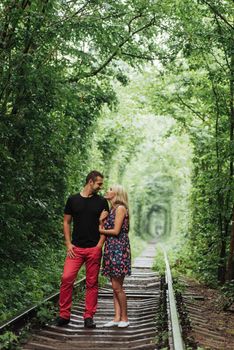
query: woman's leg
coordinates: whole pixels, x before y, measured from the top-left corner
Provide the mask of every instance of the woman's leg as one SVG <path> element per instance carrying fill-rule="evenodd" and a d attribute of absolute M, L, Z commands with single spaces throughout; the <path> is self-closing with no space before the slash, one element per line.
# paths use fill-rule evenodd
<path fill-rule="evenodd" d="M 114 294 L 114 298 L 115 312 L 117 311 L 117 314 L 114 316 L 121 317 L 117 320 L 119 321 L 119 320 L 127 322 L 128 321 L 127 310 L 127 300 L 125 292 L 123 288 L 124 277 L 116 278 L 118 277 L 112 277 L 111 281 Z M 116 297 L 116 302 L 115 300 Z"/>
<path fill-rule="evenodd" d="M 121 319 L 121 312 L 120 305 L 117 298 L 115 291 L 113 290 L 113 295 L 114 307 L 115 313 L 114 322 L 119 322 Z M 111 284 L 112 282 L 112 277 L 111 279 Z M 113 289 L 113 284 L 112 283 L 112 287 Z"/>

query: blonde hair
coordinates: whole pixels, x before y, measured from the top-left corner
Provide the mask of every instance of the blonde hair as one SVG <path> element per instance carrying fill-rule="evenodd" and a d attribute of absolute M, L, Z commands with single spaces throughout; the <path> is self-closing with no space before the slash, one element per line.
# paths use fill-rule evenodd
<path fill-rule="evenodd" d="M 128 199 L 128 195 L 126 191 L 125 190 L 122 185 L 120 185 L 116 184 L 116 185 L 111 186 L 112 189 L 116 194 L 113 205 L 119 204 L 123 205 L 127 208 L 125 209 L 129 209 Z"/>

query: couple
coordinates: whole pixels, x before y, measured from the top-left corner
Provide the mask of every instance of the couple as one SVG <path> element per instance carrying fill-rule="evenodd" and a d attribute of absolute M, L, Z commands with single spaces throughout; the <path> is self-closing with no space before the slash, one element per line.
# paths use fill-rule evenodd
<path fill-rule="evenodd" d="M 67 256 L 65 261 L 64 270 L 61 283 L 59 303 L 60 309 L 60 316 L 57 321 L 57 326 L 63 326 L 69 323 L 71 310 L 73 285 L 79 270 L 84 263 L 86 268 L 86 289 L 84 319 L 84 328 L 96 328 L 93 318 L 97 308 L 98 286 L 98 276 L 101 262 L 102 252 L 102 247 L 105 241 L 105 246 L 104 250 L 102 274 L 109 277 L 112 283 L 115 315 L 113 320 L 106 323 L 103 327 L 117 327 L 124 328 L 129 326 L 126 295 L 123 286 L 124 277 L 131 274 L 130 248 L 128 235 L 129 227 L 128 201 L 127 194 L 120 185 L 113 186 L 107 192 L 105 198 L 101 197 L 96 193 L 103 187 L 103 175 L 97 171 L 92 171 L 87 175 L 85 186 L 81 192 L 68 198 L 64 212 L 64 229 L 65 243 L 67 247 Z M 73 221 L 72 241 L 71 238 L 71 223 Z M 111 203 L 110 212 L 107 200 Z"/>

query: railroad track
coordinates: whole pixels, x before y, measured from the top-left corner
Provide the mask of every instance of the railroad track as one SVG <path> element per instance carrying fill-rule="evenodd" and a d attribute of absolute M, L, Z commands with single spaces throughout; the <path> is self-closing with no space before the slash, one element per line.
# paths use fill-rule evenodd
<path fill-rule="evenodd" d="M 178 304 L 181 309 L 184 320 L 182 322 L 182 327 L 184 332 L 184 336 L 188 341 L 188 345 L 190 339 L 193 344 L 197 344 L 204 349 L 221 350 L 234 350 L 234 316 L 230 311 L 230 313 L 219 310 L 215 307 L 214 296 L 209 294 L 209 290 L 204 288 L 200 285 L 198 283 L 187 278 L 181 279 L 181 284 L 185 286 L 184 292 L 178 294 L 177 297 Z"/>
<path fill-rule="evenodd" d="M 52 324 L 46 326 L 39 330 L 34 330 L 28 341 L 22 345 L 22 350 L 76 350 L 81 349 L 124 350 L 128 349 L 143 350 L 167 349 L 174 350 L 184 350 L 187 346 L 191 349 L 196 349 L 199 342 L 205 349 L 224 350 L 234 349 L 232 345 L 227 345 L 227 340 L 208 327 L 207 321 L 201 313 L 201 305 L 196 304 L 201 301 L 202 297 L 193 293 L 192 286 L 182 294 L 179 301 L 176 293 L 180 316 L 178 315 L 169 264 L 165 253 L 166 270 L 164 279 L 151 269 L 154 263 L 156 242 L 150 244 L 140 257 L 135 259 L 132 269 L 132 275 L 125 280 L 125 288 L 128 299 L 128 310 L 130 326 L 125 329 L 111 328 L 107 329 L 102 326 L 114 317 L 111 285 L 108 284 L 99 290 L 98 308 L 95 318 L 98 328 L 91 330 L 83 328 L 83 318 L 84 302 L 73 303 L 71 321 L 66 327 L 58 327 Z M 16 323 L 10 321 L 5 328 L 17 329 L 22 321 L 19 316 Z M 196 341 L 193 337 L 199 333 L 204 336 L 204 341 Z M 27 316 L 25 312 L 22 319 L 29 319 L 35 312 L 34 307 Z M 52 296 L 55 301 L 58 296 L 58 292 Z M 179 317 L 182 321 L 182 327 L 180 326 Z M 183 318 L 186 313 L 186 323 Z M 5 330 L 3 325 L 0 331 Z M 182 331 L 185 343 L 182 338 Z"/>
<path fill-rule="evenodd" d="M 178 344 L 174 344 L 180 334 L 177 334 L 175 339 L 173 316 L 167 318 L 167 310 L 169 312 L 174 301 L 170 300 L 170 293 L 166 291 L 166 286 L 171 283 L 170 279 L 167 275 L 167 284 L 152 268 L 154 262 L 156 245 L 154 241 L 135 261 L 132 267 L 132 275 L 125 280 L 125 288 L 128 300 L 128 311 L 130 326 L 125 329 L 120 329 L 116 328 L 108 329 L 103 327 L 105 322 L 112 319 L 114 314 L 113 310 L 112 291 L 109 284 L 99 290 L 98 308 L 95 318 L 97 324 L 97 328 L 93 330 L 83 329 L 83 313 L 84 305 L 83 301 L 73 304 L 71 319 L 70 323 L 64 327 L 58 327 L 54 325 L 47 325 L 39 330 L 35 330 L 26 343 L 22 345 L 22 350 L 71 350 L 84 349 L 124 350 L 128 349 L 143 350 L 153 350 L 164 348 L 182 350 Z M 36 308 L 32 308 L 31 310 L 16 318 L 0 328 L 1 333 L 6 329 L 17 329 L 36 312 Z M 52 296 L 53 300 L 57 300 L 58 294 Z M 172 336 L 167 337 L 168 331 Z"/>
<path fill-rule="evenodd" d="M 112 290 L 109 284 L 99 290 L 98 310 L 95 316 L 95 320 L 97 324 L 97 328 L 93 330 L 88 330 L 83 328 L 83 319 L 82 315 L 84 307 L 83 301 L 73 304 L 71 319 L 70 323 L 65 327 L 61 328 L 54 325 L 49 325 L 32 335 L 31 339 L 23 346 L 23 350 L 56 350 L 61 349 L 65 350 L 90 349 L 121 350 L 127 349 L 152 350 L 157 348 L 156 343 L 157 330 L 156 317 L 160 306 L 161 284 L 161 280 L 159 275 L 152 271 L 152 267 L 155 255 L 155 249 L 150 247 L 145 251 L 143 256 L 135 260 L 132 270 L 132 275 L 125 280 L 125 288 L 128 299 L 128 310 L 130 327 L 122 330 L 117 328 L 107 329 L 103 327 L 107 320 L 111 320 L 114 315 L 113 311 Z"/>

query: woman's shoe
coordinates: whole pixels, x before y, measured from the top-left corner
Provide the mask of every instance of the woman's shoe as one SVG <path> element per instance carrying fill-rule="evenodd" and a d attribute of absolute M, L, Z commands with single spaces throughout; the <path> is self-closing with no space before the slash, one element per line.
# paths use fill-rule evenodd
<path fill-rule="evenodd" d="M 125 328 L 129 326 L 131 324 L 127 321 L 120 321 L 118 324 L 118 328 Z"/>
<path fill-rule="evenodd" d="M 118 326 L 120 322 L 110 321 L 108 322 L 105 324 L 104 323 L 104 327 L 113 327 Z"/>

